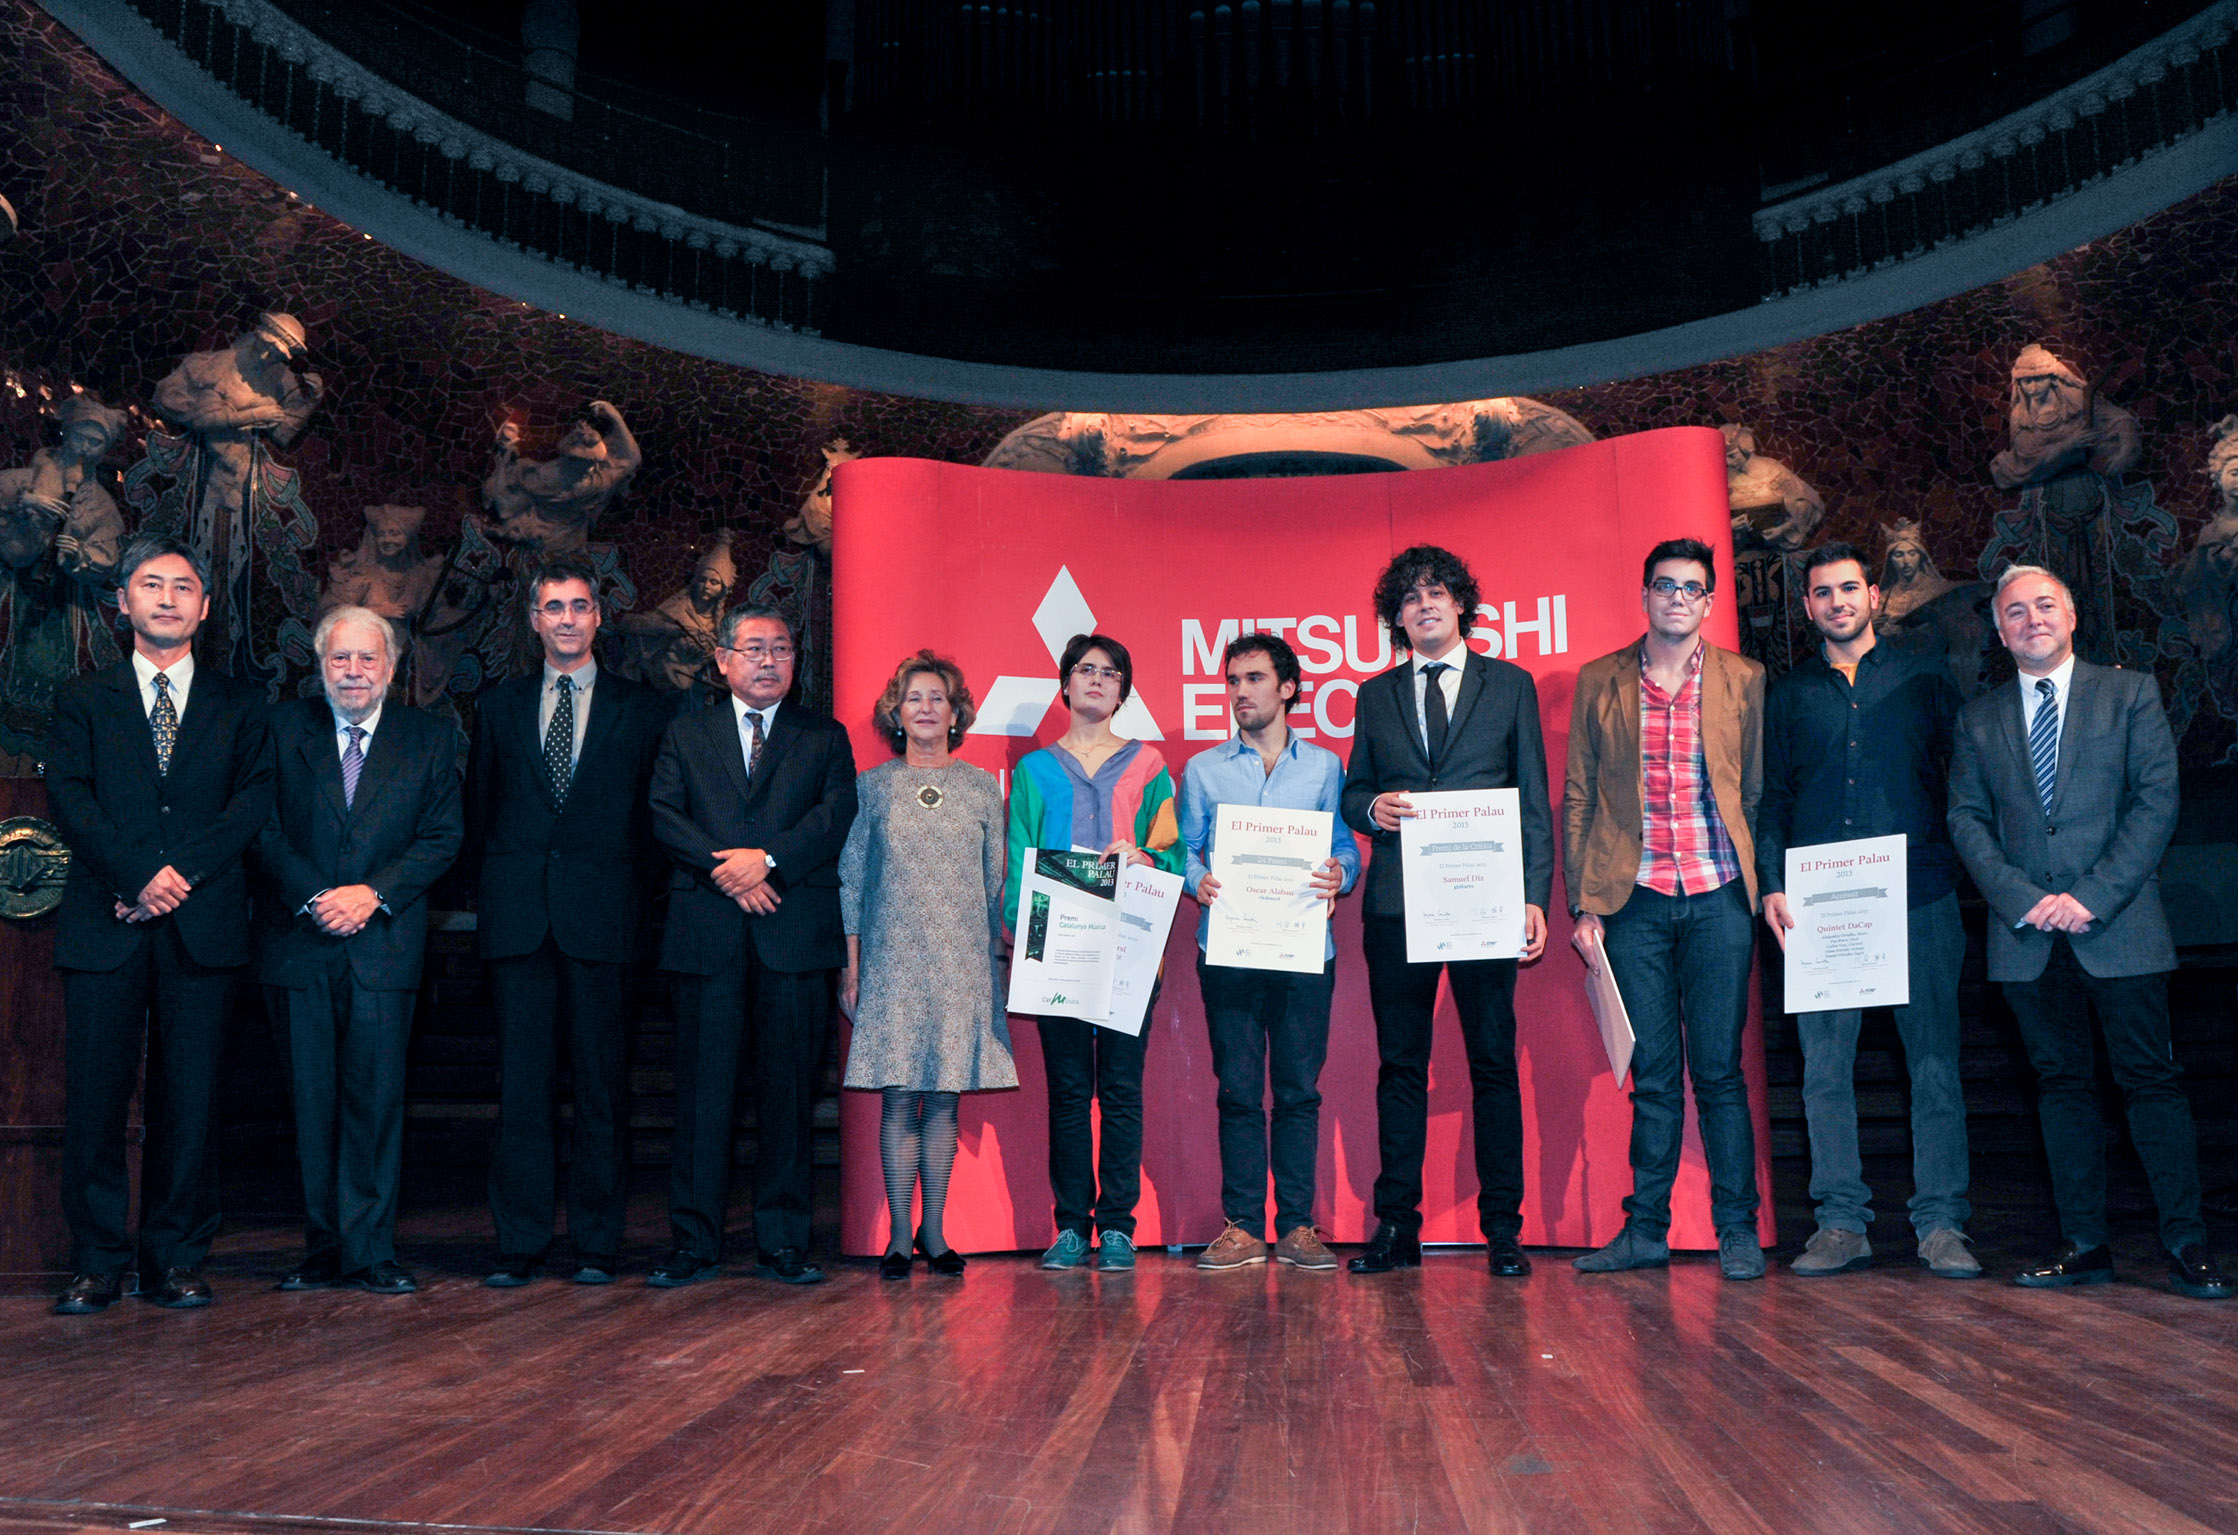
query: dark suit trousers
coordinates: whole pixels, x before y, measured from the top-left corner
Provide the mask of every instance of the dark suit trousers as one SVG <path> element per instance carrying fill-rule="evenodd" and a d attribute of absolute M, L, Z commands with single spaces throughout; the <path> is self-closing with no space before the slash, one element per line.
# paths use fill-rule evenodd
<path fill-rule="evenodd" d="M 1143 1132 L 1143 1077 L 1147 1046 L 1155 1020 L 1155 987 L 1141 1034 L 1130 1036 L 1075 1018 L 1042 1016 L 1036 1019 L 1043 1052 L 1048 1108 L 1048 1165 L 1057 1229 L 1076 1231 L 1085 1238 L 1102 1229 L 1133 1237 L 1140 1191 Z M 1091 1119 L 1091 1105 L 1100 1108 L 1100 1140 Z"/>
<path fill-rule="evenodd" d="M 1363 920 L 1363 941 L 1380 1057 L 1377 1092 L 1380 1168 L 1373 1192 L 1376 1216 L 1410 1235 L 1420 1231 L 1427 1120 L 1427 1083 L 1440 964 L 1407 961 L 1404 917 L 1370 916 Z M 1523 1129 L 1515 1050 L 1514 991 L 1518 966 L 1514 960 L 1482 960 L 1444 964 L 1455 1000 L 1472 1081 L 1475 1159 L 1480 1223 L 1486 1235 L 1514 1235 L 1521 1230 Z"/>
<path fill-rule="evenodd" d="M 540 1256 L 554 1239 L 556 1179 L 555 1090 L 560 1053 L 564 1047 L 572 1084 L 573 1119 L 567 1175 L 567 1227 L 576 1255 L 612 1257 L 620 1252 L 626 1207 L 627 965 L 568 958 L 547 935 L 536 952 L 488 962 L 498 1027 L 500 1112 L 493 1146 L 489 1189 L 499 1251 L 503 1256 Z"/>
<path fill-rule="evenodd" d="M 2205 1239 L 2194 1122 L 2172 1051 L 2165 973 L 2102 979 L 2082 969 L 2065 935 L 2055 935 L 2047 967 L 2035 981 L 2002 983 L 2039 1081 L 2039 1113 L 2062 1235 L 2085 1248 L 2107 1242 L 2105 1129 L 2099 1102 L 2090 1014 L 2095 1010 L 2115 1080 L 2123 1095 L 2131 1137 L 2156 1200 L 2162 1242 L 2171 1251 Z"/>
<path fill-rule="evenodd" d="M 147 1060 L 138 1268 L 150 1285 L 169 1267 L 200 1268 L 220 1220 L 213 1132 L 214 1105 L 237 968 L 206 968 L 192 960 L 169 917 L 148 923 L 128 960 L 111 972 L 65 971 L 65 1123 L 63 1143 L 63 1208 L 74 1239 L 73 1267 L 80 1272 L 112 1274 L 133 1266 L 136 1251 L 126 1229 L 130 1193 L 126 1165 L 126 1117 L 140 1074 L 144 1036 Z"/>
<path fill-rule="evenodd" d="M 333 1253 L 347 1274 L 393 1258 L 401 1163 L 406 1055 L 416 999 L 415 991 L 370 989 L 357 983 L 343 954 L 329 973 L 301 988 L 272 988 L 274 1017 L 283 1023 L 306 1208 L 306 1246 L 312 1257 Z"/>
<path fill-rule="evenodd" d="M 711 1261 L 721 1259 L 732 1155 L 734 1105 L 750 1027 L 758 1130 L 754 1169 L 755 1242 L 761 1251 L 809 1248 L 811 1235 L 813 1109 L 832 1002 L 831 971 L 782 972 L 766 967 L 749 935 L 723 970 L 711 975 L 676 975 L 676 1119 L 672 1150 L 670 1213 L 674 1245 Z"/>

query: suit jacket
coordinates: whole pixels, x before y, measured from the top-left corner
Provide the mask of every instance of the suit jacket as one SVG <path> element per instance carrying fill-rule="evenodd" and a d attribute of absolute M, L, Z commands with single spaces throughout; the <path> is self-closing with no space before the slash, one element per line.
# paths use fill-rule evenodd
<path fill-rule="evenodd" d="M 674 864 L 659 964 L 666 971 L 703 975 L 717 973 L 750 938 L 764 966 L 783 973 L 838 968 L 846 958 L 839 899 L 838 858 L 857 811 L 855 768 L 847 735 L 836 721 L 788 702 L 779 705 L 750 781 L 734 711 L 727 698 L 708 708 L 677 717 L 667 728 L 654 766 L 650 796 L 654 833 Z M 778 860 L 771 881 L 782 901 L 773 913 L 751 917 L 712 883 L 717 850 L 760 847 Z"/>
<path fill-rule="evenodd" d="M 411 990 L 420 982 L 427 929 L 426 893 L 455 860 L 464 837 L 454 734 L 448 725 L 392 699 L 385 704 L 367 750 L 355 797 L 346 807 L 332 710 L 324 697 L 283 701 L 271 713 L 276 792 L 272 812 L 254 850 L 261 877 L 257 910 L 258 979 L 265 984 L 299 988 L 330 972 L 344 955 L 357 984 L 373 990 Z M 346 939 L 327 935 L 302 908 L 320 891 L 355 884 L 371 885 L 385 902 L 362 931 Z"/>
<path fill-rule="evenodd" d="M 1571 905 L 1604 917 L 1622 909 L 1636 885 L 1641 861 L 1643 817 L 1640 736 L 1641 688 L 1640 641 L 1588 663 L 1580 671 L 1573 703 L 1563 799 L 1565 883 Z M 1762 736 L 1766 680 L 1762 665 L 1705 641 L 1701 702 L 1702 749 L 1719 818 L 1734 846 L 1752 912 L 1758 899 L 1754 829 L 1762 787 Z"/>
<path fill-rule="evenodd" d="M 645 790 L 669 714 L 658 694 L 599 668 L 566 801 L 555 805 L 537 726 L 544 672 L 505 682 L 479 699 L 465 787 L 470 865 L 479 872 L 478 949 L 485 959 L 532 954 L 550 933 L 559 951 L 578 960 L 625 964 L 635 958 L 640 907 L 652 845 Z"/>
<path fill-rule="evenodd" d="M 1433 763 L 1424 745 L 1410 661 L 1362 683 L 1357 698 L 1355 728 L 1341 804 L 1345 823 L 1371 837 L 1374 848 L 1363 897 L 1363 915 L 1402 916 L 1405 908 L 1398 835 L 1375 827 L 1368 808 L 1380 793 L 1516 787 L 1519 791 L 1526 901 L 1544 909 L 1550 897 L 1553 859 L 1552 825 L 1545 753 L 1535 684 L 1529 673 L 1514 664 L 1467 652 L 1442 754 Z"/>
<path fill-rule="evenodd" d="M 2058 743 L 2054 802 L 2047 816 L 2037 792 L 2022 710 L 2021 679 L 1974 698 L 1959 711 L 1947 820 L 1954 845 L 1989 905 L 1988 979 L 2026 982 L 2040 976 L 2051 952 L 2053 935 L 2015 924 L 2046 894 L 2069 893 L 2096 918 L 2088 932 L 2070 936 L 2076 960 L 2093 976 L 2120 977 L 2174 970 L 2176 955 L 2159 894 L 2158 867 L 2177 823 L 2178 785 L 2176 748 L 2156 684 L 2149 674 L 2076 661 Z"/>
<path fill-rule="evenodd" d="M 168 775 L 161 775 L 136 673 L 130 659 L 118 665 L 72 678 L 58 690 L 47 752 L 46 780 L 51 811 L 72 855 L 56 930 L 55 964 L 64 969 L 108 972 L 128 959 L 144 928 L 115 918 L 114 902 L 135 903 L 150 877 L 169 864 L 194 888 L 172 916 L 187 952 L 202 966 L 229 967 L 248 963 L 248 884 L 242 856 L 271 813 L 273 770 L 262 690 L 223 675 L 212 666 L 198 666 L 181 717 Z"/>

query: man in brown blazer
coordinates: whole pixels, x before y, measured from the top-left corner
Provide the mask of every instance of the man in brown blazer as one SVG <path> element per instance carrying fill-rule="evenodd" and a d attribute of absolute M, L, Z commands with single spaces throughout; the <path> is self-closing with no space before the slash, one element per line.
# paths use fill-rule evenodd
<path fill-rule="evenodd" d="M 1684 1080 L 1690 1075 L 1712 1182 L 1712 1210 L 1726 1279 L 1761 1278 L 1765 1264 L 1756 1232 L 1755 1146 L 1739 1046 L 1746 1017 L 1756 899 L 1753 824 L 1760 792 L 1765 673 L 1760 665 L 1708 643 L 1699 632 L 1714 602 L 1713 551 L 1696 539 L 1674 539 L 1654 546 L 1644 564 L 1641 602 L 1648 626 L 1642 639 L 1582 667 L 1574 699 L 1564 794 L 1564 863 L 1576 946 L 1590 967 L 1609 963 L 1635 1031 L 1630 1156 L 1635 1182 L 1622 1232 L 1600 1250 L 1573 1261 L 1579 1271 L 1602 1272 L 1667 1265 L 1670 1193 L 1682 1149 Z"/>

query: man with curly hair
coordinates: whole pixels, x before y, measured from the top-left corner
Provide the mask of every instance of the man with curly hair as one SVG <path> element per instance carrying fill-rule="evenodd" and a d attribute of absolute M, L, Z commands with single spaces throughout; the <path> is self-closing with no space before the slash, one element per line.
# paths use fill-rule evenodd
<path fill-rule="evenodd" d="M 1493 1275 L 1522 1278 L 1531 1266 L 1520 1245 L 1523 1142 L 1513 1000 L 1519 961 L 1409 962 L 1398 828 L 1415 813 L 1410 793 L 1514 787 L 1520 791 L 1526 912 L 1525 962 L 1536 959 L 1544 948 L 1553 856 L 1547 768 L 1534 681 L 1520 666 L 1474 653 L 1464 641 L 1479 604 L 1479 587 L 1464 560 L 1443 548 L 1421 544 L 1398 553 L 1374 588 L 1377 614 L 1405 661 L 1361 686 L 1342 808 L 1345 822 L 1373 840 L 1363 908 L 1363 940 L 1380 1055 L 1377 1092 L 1380 1168 L 1373 1194 L 1378 1226 L 1365 1252 L 1350 1261 L 1353 1273 L 1373 1274 L 1419 1264 L 1428 1064 L 1441 968 L 1450 982 L 1471 1070 L 1479 1215 Z"/>

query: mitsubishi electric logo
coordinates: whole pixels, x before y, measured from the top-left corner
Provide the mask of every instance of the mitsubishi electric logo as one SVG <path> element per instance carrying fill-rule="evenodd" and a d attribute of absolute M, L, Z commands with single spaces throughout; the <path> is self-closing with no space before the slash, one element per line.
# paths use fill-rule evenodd
<path fill-rule="evenodd" d="M 1002 674 L 988 690 L 969 733 L 976 735 L 1033 737 L 1062 690 L 1059 677 L 1022 677 Z M 1061 567 L 1031 619 L 1050 657 L 1053 670 L 1061 664 L 1063 649 L 1073 635 L 1095 632 L 1097 620 L 1067 568 Z M 1112 720 L 1113 730 L 1123 738 L 1162 741 L 1163 736 L 1137 688 Z"/>

